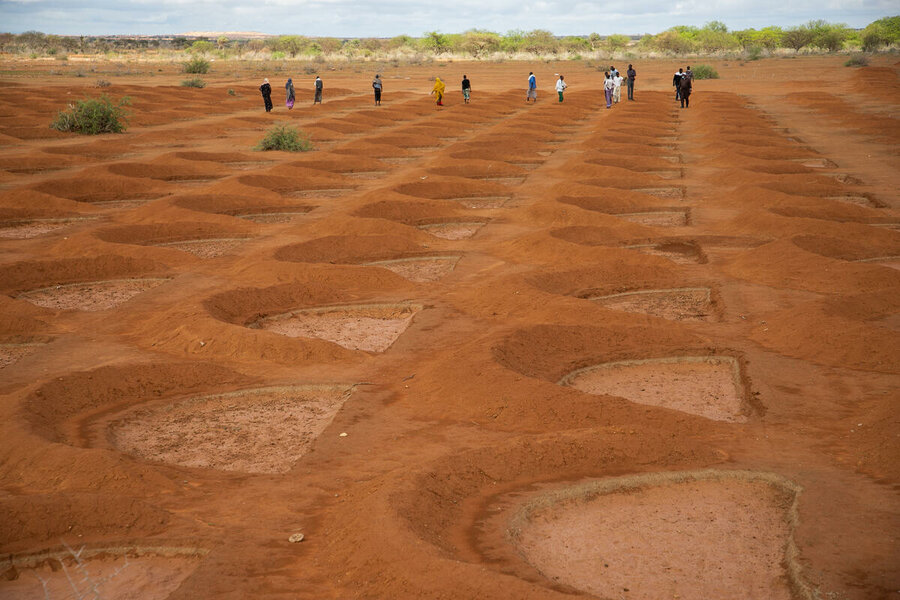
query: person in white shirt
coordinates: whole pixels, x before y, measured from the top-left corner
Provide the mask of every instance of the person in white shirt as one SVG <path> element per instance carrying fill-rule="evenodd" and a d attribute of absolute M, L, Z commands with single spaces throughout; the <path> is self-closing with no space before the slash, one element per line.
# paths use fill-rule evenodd
<path fill-rule="evenodd" d="M 611 108 L 612 102 L 612 96 L 615 85 L 609 72 L 605 72 L 604 89 L 605 97 L 607 105 L 607 109 Z"/>
<path fill-rule="evenodd" d="M 563 101 L 563 96 L 564 90 L 568 87 L 564 80 L 564 76 L 559 74 L 559 78 L 556 83 L 556 90 L 558 94 L 560 104 Z"/>
<path fill-rule="evenodd" d="M 624 80 L 618 73 L 613 77 L 614 86 L 613 95 L 613 99 L 614 103 L 618 103 L 620 101 L 621 93 L 621 86 Z"/>

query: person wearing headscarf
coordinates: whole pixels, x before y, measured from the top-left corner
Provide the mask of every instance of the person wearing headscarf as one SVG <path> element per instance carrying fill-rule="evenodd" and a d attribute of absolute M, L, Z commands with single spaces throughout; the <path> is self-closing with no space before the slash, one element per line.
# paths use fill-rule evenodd
<path fill-rule="evenodd" d="M 376 106 L 381 104 L 381 99 L 383 88 L 383 83 L 381 79 L 379 74 L 376 74 L 372 84 L 374 91 L 375 104 Z"/>
<path fill-rule="evenodd" d="M 445 85 L 439 77 L 436 77 L 434 86 L 431 93 L 435 96 L 436 106 L 443 106 L 442 100 L 444 93 L 445 89 Z"/>
<path fill-rule="evenodd" d="M 322 104 L 323 87 L 323 83 L 321 78 L 317 74 L 315 81 L 315 89 L 314 104 L 317 103 Z"/>
<path fill-rule="evenodd" d="M 267 77 L 259 88 L 261 93 L 264 100 L 265 108 L 266 112 L 271 112 L 273 108 L 271 97 L 272 88 Z"/>
<path fill-rule="evenodd" d="M 286 93 L 286 105 L 289 110 L 293 108 L 295 100 L 295 91 L 293 83 L 291 78 L 288 79 L 285 85 Z"/>

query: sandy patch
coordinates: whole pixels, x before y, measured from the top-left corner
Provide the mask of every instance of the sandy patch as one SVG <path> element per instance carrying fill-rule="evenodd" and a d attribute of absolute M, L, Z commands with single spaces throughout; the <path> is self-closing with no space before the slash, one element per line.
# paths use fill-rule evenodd
<path fill-rule="evenodd" d="M 373 352 L 382 352 L 388 349 L 408 327 L 422 306 L 389 304 L 379 305 L 336 306 L 305 309 L 265 318 L 255 324 L 259 327 L 289 337 L 309 337 L 327 340 L 349 349 Z"/>
<path fill-rule="evenodd" d="M 108 429 L 111 442 L 122 451 L 140 458 L 191 467 L 258 473 L 282 473 L 288 471 L 295 462 L 309 451 L 316 439 L 330 424 L 353 390 L 346 386 L 298 386 L 254 389 L 139 407 L 115 418 Z"/>
<path fill-rule="evenodd" d="M 451 240 L 458 240 L 471 238 L 479 229 L 485 225 L 485 223 L 445 223 L 424 225 L 417 227 L 436 237 Z"/>
<path fill-rule="evenodd" d="M 744 395 L 737 360 L 727 356 L 697 357 L 678 357 L 611 362 L 589 367 L 572 372 L 559 381 L 560 385 L 570 386 L 590 394 L 619 396 L 637 403 L 674 409 L 714 420 L 730 422 L 743 422 L 747 419 L 742 413 Z"/>
<path fill-rule="evenodd" d="M 681 199 L 684 195 L 684 189 L 679 187 L 656 187 L 652 188 L 645 188 L 635 189 L 632 191 L 639 192 L 656 197 L 665 198 L 674 198 Z"/>
<path fill-rule="evenodd" d="M 54 231 L 68 227 L 79 221 L 91 220 L 89 218 L 76 218 L 72 219 L 38 219 L 0 223 L 0 238 L 11 239 L 27 239 L 40 236 Z"/>
<path fill-rule="evenodd" d="M 687 212 L 681 210 L 676 211 L 657 211 L 626 213 L 619 213 L 614 216 L 631 222 L 651 226 L 662 226 L 667 227 L 680 226 L 684 226 L 688 224 Z"/>
<path fill-rule="evenodd" d="M 699 249 L 692 246 L 681 244 L 640 244 L 636 245 L 623 246 L 629 249 L 634 249 L 646 254 L 662 257 L 679 264 L 693 264 L 701 262 L 702 258 Z"/>
<path fill-rule="evenodd" d="M 80 551 L 74 548 L 71 553 L 60 554 L 53 558 L 48 558 L 35 565 L 14 567 L 16 578 L 10 581 L 0 577 L 0 595 L 6 600 L 31 600 L 44 597 L 52 600 L 75 599 L 131 600 L 165 600 L 199 565 L 199 557 L 172 557 L 148 555 L 128 556 L 117 555 L 122 549 L 117 549 L 82 550 L 77 561 L 74 555 Z"/>
<path fill-rule="evenodd" d="M 549 579 L 604 598 L 626 598 L 646 600 L 737 598 L 768 600 L 791 600 L 790 578 L 797 575 L 784 567 L 793 558 L 792 511 L 798 489 L 771 476 L 725 472 L 719 477 L 673 475 L 674 481 L 643 482 L 641 477 L 606 480 L 551 493 L 528 506 L 513 519 L 512 538 L 523 558 Z"/>
<path fill-rule="evenodd" d="M 506 196 L 484 196 L 480 197 L 446 198 L 449 200 L 456 201 L 467 208 L 478 209 L 482 209 L 501 208 L 510 198 Z"/>
<path fill-rule="evenodd" d="M 26 356 L 34 353 L 43 344 L 37 343 L 24 343 L 20 344 L 0 344 L 0 370 L 14 364 Z"/>
<path fill-rule="evenodd" d="M 861 259 L 853 262 L 872 263 L 877 264 L 895 269 L 900 269 L 900 256 L 883 256 L 879 257 L 874 257 L 865 259 Z"/>
<path fill-rule="evenodd" d="M 680 288 L 649 290 L 638 290 L 603 296 L 587 298 L 609 309 L 648 314 L 671 320 L 707 320 L 711 313 L 711 305 L 710 288 Z"/>
<path fill-rule="evenodd" d="M 439 280 L 453 271 L 460 256 L 442 256 L 440 257 L 421 257 L 381 261 L 366 263 L 367 265 L 378 266 L 388 269 L 411 281 L 418 282 L 426 282 Z"/>
<path fill-rule="evenodd" d="M 164 278 L 144 278 L 142 279 L 121 279 L 70 284 L 38 289 L 22 293 L 18 297 L 41 307 L 60 310 L 102 311 L 115 307 L 148 290 L 168 281 Z"/>
<path fill-rule="evenodd" d="M 261 224 L 271 224 L 286 223 L 290 222 L 296 218 L 307 214 L 308 211 L 291 211 L 287 212 L 268 212 L 241 214 L 234 215 L 239 218 Z"/>
<path fill-rule="evenodd" d="M 188 240 L 155 244 L 155 246 L 174 249 L 190 253 L 200 258 L 213 258 L 229 254 L 247 240 L 247 238 L 220 238 L 216 239 L 210 239 Z"/>

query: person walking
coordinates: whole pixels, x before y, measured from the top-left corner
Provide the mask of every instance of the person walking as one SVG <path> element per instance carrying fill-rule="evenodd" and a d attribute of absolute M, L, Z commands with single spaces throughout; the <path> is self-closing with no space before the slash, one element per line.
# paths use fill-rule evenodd
<path fill-rule="evenodd" d="M 616 75 L 612 77 L 614 84 L 613 95 L 613 99 L 614 103 L 619 103 L 621 96 L 621 86 L 624 79 L 617 72 Z"/>
<path fill-rule="evenodd" d="M 688 78 L 692 81 L 694 76 L 693 71 L 692 71 L 690 66 L 688 64 L 685 71 L 684 76 Z"/>
<path fill-rule="evenodd" d="M 469 104 L 471 89 L 471 85 L 470 81 L 464 73 L 462 81 L 462 92 L 465 104 Z"/>
<path fill-rule="evenodd" d="M 375 106 L 381 105 L 381 100 L 383 88 L 383 83 L 381 79 L 379 74 L 376 74 L 372 84 L 374 91 Z"/>
<path fill-rule="evenodd" d="M 561 103 L 563 102 L 563 98 L 564 90 L 568 87 L 564 80 L 564 76 L 560 74 L 558 79 L 556 83 L 556 90 L 558 94 L 559 102 Z"/>
<path fill-rule="evenodd" d="M 323 87 L 323 83 L 321 78 L 317 75 L 314 83 L 315 89 L 314 104 L 318 103 L 320 104 L 322 103 Z"/>
<path fill-rule="evenodd" d="M 692 78 L 685 75 L 681 79 L 679 84 L 680 94 L 681 108 L 689 108 L 689 99 L 692 92 Z"/>
<path fill-rule="evenodd" d="M 634 99 L 633 95 L 634 89 L 634 85 L 636 76 L 636 72 L 632 64 L 629 64 L 628 69 L 626 73 L 627 77 L 626 81 L 627 83 L 627 96 L 628 100 L 633 101 Z"/>
<path fill-rule="evenodd" d="M 294 85 L 290 77 L 285 84 L 286 94 L 286 105 L 289 110 L 293 108 L 295 101 L 295 92 Z"/>
<path fill-rule="evenodd" d="M 680 99 L 680 83 L 684 75 L 682 67 L 681 69 L 680 67 L 673 77 L 673 85 L 676 91 L 675 99 L 678 100 Z"/>
<path fill-rule="evenodd" d="M 610 109 L 612 105 L 612 96 L 615 85 L 609 72 L 605 72 L 604 88 L 604 92 L 607 106 L 605 108 Z"/>
<path fill-rule="evenodd" d="M 528 87 L 526 99 L 526 103 L 530 100 L 536 103 L 537 97 L 537 92 L 536 79 L 532 71 L 531 73 L 530 71 L 528 81 Z"/>
<path fill-rule="evenodd" d="M 432 90 L 431 94 L 435 95 L 436 106 L 443 106 L 442 100 L 445 90 L 445 85 L 439 77 L 435 77 L 435 83 Z"/>
<path fill-rule="evenodd" d="M 263 98 L 266 112 L 271 112 L 273 108 L 273 104 L 271 98 L 271 94 L 272 90 L 268 79 L 266 77 L 263 84 L 259 88 Z"/>

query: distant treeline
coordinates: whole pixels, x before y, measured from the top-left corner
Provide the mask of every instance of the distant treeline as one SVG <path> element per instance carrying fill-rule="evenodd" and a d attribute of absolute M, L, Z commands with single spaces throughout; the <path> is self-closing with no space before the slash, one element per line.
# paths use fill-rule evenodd
<path fill-rule="evenodd" d="M 218 56 L 223 58 L 265 54 L 274 59 L 290 57 L 344 56 L 348 58 L 377 57 L 386 53 L 403 54 L 419 53 L 431 56 L 449 55 L 479 58 L 511 56 L 523 54 L 577 58 L 582 54 L 615 53 L 626 51 L 675 55 L 745 52 L 757 55 L 781 49 L 832 52 L 843 50 L 875 51 L 900 44 L 900 15 L 876 20 L 862 29 L 852 29 L 844 25 L 818 20 L 786 29 L 774 26 L 760 29 L 729 30 L 723 22 L 712 21 L 702 27 L 677 26 L 655 35 L 631 36 L 619 34 L 604 36 L 595 33 L 585 36 L 556 36 L 547 30 L 511 31 L 504 34 L 475 29 L 457 34 L 445 34 L 433 31 L 418 37 L 402 35 L 391 38 L 316 38 L 294 35 L 273 36 L 263 39 L 193 38 L 169 36 L 109 36 L 105 37 L 77 36 L 60 36 L 31 31 L 20 34 L 0 33 L 0 52 L 35 57 L 112 53 L 152 50 L 186 51 Z"/>

